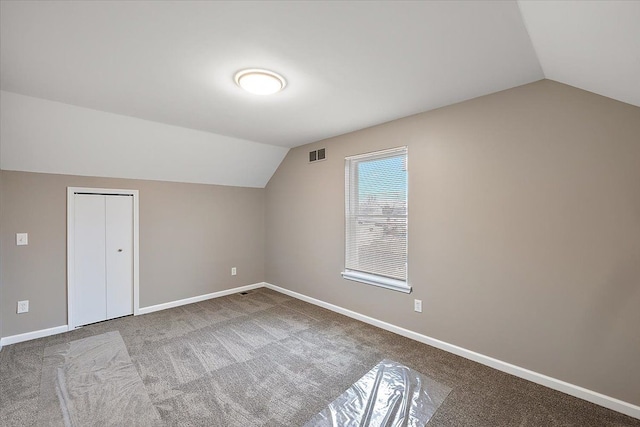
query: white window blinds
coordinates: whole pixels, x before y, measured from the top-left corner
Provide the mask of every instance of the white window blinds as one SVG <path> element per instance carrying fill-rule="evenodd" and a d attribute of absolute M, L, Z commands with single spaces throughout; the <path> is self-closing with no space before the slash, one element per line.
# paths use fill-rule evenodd
<path fill-rule="evenodd" d="M 403 147 L 372 153 L 345 158 L 346 230 L 346 256 L 344 278 L 409 292 L 410 288 L 407 284 L 407 229 L 408 225 L 407 204 L 407 147 Z"/>

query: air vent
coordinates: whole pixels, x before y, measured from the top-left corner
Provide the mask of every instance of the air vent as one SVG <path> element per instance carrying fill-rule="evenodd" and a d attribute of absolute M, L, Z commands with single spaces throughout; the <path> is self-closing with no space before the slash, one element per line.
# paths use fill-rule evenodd
<path fill-rule="evenodd" d="M 316 150 L 312 151 L 309 152 L 309 162 L 314 162 L 324 160 L 326 159 L 326 148 Z"/>

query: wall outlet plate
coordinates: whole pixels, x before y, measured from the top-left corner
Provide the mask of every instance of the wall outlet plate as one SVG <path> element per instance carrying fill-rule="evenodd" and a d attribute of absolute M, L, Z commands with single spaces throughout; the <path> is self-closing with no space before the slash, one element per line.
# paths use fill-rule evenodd
<path fill-rule="evenodd" d="M 422 311 L 422 301 L 417 299 L 415 299 L 414 302 L 414 311 L 417 312 L 421 313 Z"/>
<path fill-rule="evenodd" d="M 21 245 L 28 245 L 28 233 L 17 233 L 16 236 L 16 245 L 20 246 Z"/>
<path fill-rule="evenodd" d="M 233 276 L 237 275 L 237 271 L 236 267 L 232 267 L 231 270 L 231 275 Z"/>
<path fill-rule="evenodd" d="M 17 306 L 17 314 L 26 313 L 29 311 L 29 301 L 27 300 L 23 300 L 25 301 L 18 301 Z"/>

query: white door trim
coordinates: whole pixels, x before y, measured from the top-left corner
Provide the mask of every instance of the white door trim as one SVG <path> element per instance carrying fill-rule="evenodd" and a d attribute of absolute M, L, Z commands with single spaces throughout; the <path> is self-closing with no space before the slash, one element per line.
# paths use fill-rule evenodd
<path fill-rule="evenodd" d="M 73 300 L 75 281 L 74 275 L 75 269 L 75 232 L 74 228 L 75 220 L 75 199 L 74 195 L 77 193 L 88 193 L 110 195 L 129 195 L 133 196 L 133 305 L 134 315 L 140 315 L 139 300 L 139 194 L 138 190 L 73 187 L 67 187 L 67 309 L 68 327 L 70 331 L 76 328 L 73 317 Z"/>

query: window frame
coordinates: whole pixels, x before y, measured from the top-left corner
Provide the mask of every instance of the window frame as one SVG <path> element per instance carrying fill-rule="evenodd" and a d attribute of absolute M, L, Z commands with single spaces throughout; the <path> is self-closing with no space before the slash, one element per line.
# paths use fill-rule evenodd
<path fill-rule="evenodd" d="M 409 217 L 408 194 L 409 189 L 408 176 L 408 146 L 402 146 L 393 148 L 351 156 L 345 157 L 345 249 L 344 270 L 340 273 L 344 279 L 358 282 L 406 293 L 411 293 L 412 288 L 409 284 L 408 257 L 408 237 Z M 349 244 L 355 240 L 353 233 L 355 233 L 355 228 L 349 224 L 355 216 L 356 206 L 359 202 L 359 198 L 351 194 L 351 189 L 356 189 L 357 194 L 359 187 L 357 168 L 353 166 L 355 162 L 368 161 L 396 157 L 401 155 L 405 155 L 405 166 L 407 173 L 407 179 L 406 220 L 407 228 L 405 257 L 406 269 L 406 279 L 404 280 L 389 277 L 369 272 L 347 268 L 348 254 Z"/>

